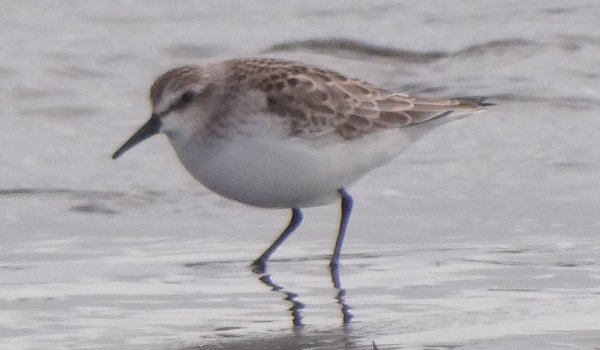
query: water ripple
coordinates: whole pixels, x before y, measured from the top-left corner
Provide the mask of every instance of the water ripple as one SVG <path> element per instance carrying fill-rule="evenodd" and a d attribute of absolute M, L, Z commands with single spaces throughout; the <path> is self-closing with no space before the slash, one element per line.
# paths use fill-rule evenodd
<path fill-rule="evenodd" d="M 330 38 L 328 39 L 313 39 L 297 41 L 292 41 L 276 44 L 263 51 L 266 53 L 286 51 L 304 50 L 315 51 L 324 54 L 331 54 L 336 56 L 340 56 L 352 54 L 357 55 L 390 58 L 405 62 L 420 63 L 424 63 L 433 62 L 449 56 L 448 52 L 438 51 L 422 52 L 398 49 L 382 46 L 373 45 L 368 43 L 350 39 L 336 38 Z"/>
<path fill-rule="evenodd" d="M 537 50 L 546 45 L 532 40 L 517 39 L 511 39 L 493 40 L 478 44 L 472 45 L 456 51 L 422 51 L 424 52 L 375 45 L 357 40 L 342 38 L 327 38 L 325 39 L 312 39 L 296 41 L 288 41 L 273 45 L 263 51 L 267 53 L 304 50 L 337 56 L 350 56 L 355 55 L 393 59 L 401 62 L 410 63 L 432 63 L 446 58 L 457 57 L 468 57 L 488 55 L 496 55 L 500 53 L 520 50 L 525 49 L 533 49 Z"/>

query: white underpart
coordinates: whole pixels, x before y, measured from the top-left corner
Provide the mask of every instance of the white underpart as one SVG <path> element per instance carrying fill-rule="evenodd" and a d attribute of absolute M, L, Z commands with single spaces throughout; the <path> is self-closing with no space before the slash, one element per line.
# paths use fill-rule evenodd
<path fill-rule="evenodd" d="M 434 121 L 401 129 L 387 130 L 353 140 L 343 140 L 332 136 L 319 138 L 288 137 L 280 126 L 274 124 L 271 119 L 258 116 L 239 126 L 224 138 L 206 138 L 197 133 L 184 132 L 167 134 L 179 158 L 190 173 L 207 188 L 227 198 L 253 206 L 271 208 L 288 208 L 317 206 L 330 203 L 339 198 L 338 189 L 350 185 L 369 171 L 388 162 L 433 127 L 439 125 L 442 121 Z M 184 125 L 171 125 L 167 127 L 172 130 Z"/>

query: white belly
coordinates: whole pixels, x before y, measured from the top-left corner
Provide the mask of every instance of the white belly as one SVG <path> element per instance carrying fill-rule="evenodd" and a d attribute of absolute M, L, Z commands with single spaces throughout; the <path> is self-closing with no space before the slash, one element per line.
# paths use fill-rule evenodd
<path fill-rule="evenodd" d="M 319 141 L 265 134 L 258 136 L 236 135 L 230 138 L 217 140 L 212 139 L 208 142 L 197 135 L 186 142 L 170 139 L 180 159 L 189 172 L 200 182 L 211 190 L 227 198 L 257 207 L 278 208 L 286 208 L 316 206 L 331 203 L 339 197 L 337 190 L 351 184 L 370 170 L 383 164 L 398 154 L 410 144 L 411 140 L 399 129 L 388 131 L 351 141 L 325 140 Z"/>

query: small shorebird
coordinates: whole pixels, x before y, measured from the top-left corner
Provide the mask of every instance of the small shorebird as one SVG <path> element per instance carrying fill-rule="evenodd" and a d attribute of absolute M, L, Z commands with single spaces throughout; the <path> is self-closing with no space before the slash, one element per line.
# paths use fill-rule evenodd
<path fill-rule="evenodd" d="M 379 88 L 362 80 L 347 77 L 337 72 L 285 60 L 266 58 L 250 58 L 174 68 L 158 77 L 150 89 L 151 118 L 113 154 L 113 160 L 138 143 L 157 133 L 165 133 L 183 165 L 200 183 L 221 196 L 256 207 L 291 209 L 291 220 L 281 234 L 252 264 L 257 270 L 264 271 L 268 259 L 277 248 L 298 226 L 302 220 L 301 208 L 328 204 L 341 198 L 341 218 L 330 265 L 333 269 L 338 266 L 344 235 L 352 207 L 352 198 L 344 189 L 369 171 L 389 161 L 430 130 L 472 112 L 484 109 L 488 104 L 477 98 L 459 98 L 441 99 L 413 97 Z"/>

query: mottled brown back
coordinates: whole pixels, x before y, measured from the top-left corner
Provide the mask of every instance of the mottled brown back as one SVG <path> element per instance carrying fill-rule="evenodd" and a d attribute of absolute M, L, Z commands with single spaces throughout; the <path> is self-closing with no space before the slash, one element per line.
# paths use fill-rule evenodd
<path fill-rule="evenodd" d="M 352 139 L 384 129 L 399 128 L 409 125 L 423 122 L 450 111 L 474 111 L 484 108 L 479 103 L 466 99 L 433 99 L 412 97 L 378 88 L 362 80 L 347 77 L 339 73 L 289 61 L 266 58 L 238 59 L 227 61 L 229 85 L 232 89 L 243 90 L 259 89 L 267 93 L 267 104 L 269 112 L 278 115 L 292 118 L 290 133 L 295 135 L 334 132 L 346 139 Z"/>

